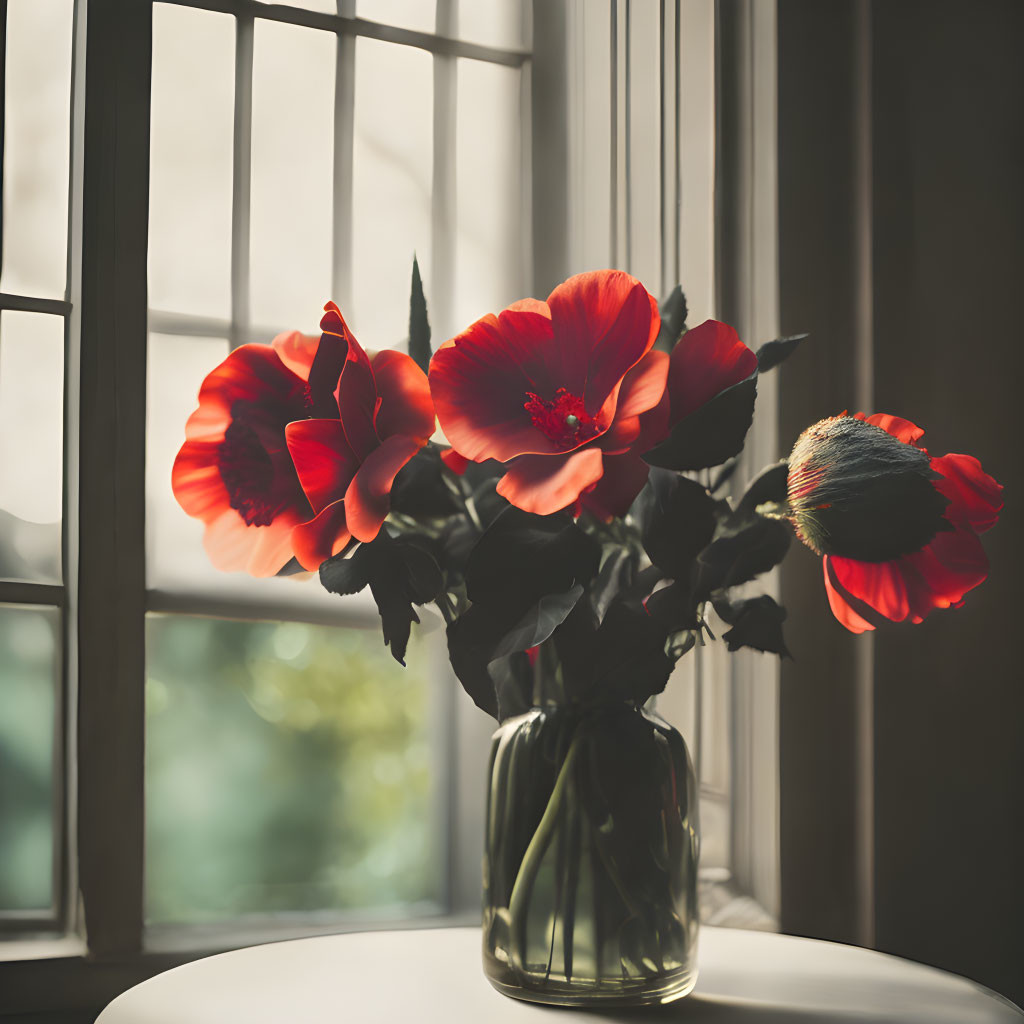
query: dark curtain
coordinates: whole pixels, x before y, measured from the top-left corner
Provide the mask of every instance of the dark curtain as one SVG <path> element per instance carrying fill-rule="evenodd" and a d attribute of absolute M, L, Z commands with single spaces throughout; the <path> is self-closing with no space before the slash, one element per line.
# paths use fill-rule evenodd
<path fill-rule="evenodd" d="M 1024 435 L 1018 415 L 1024 376 L 1024 335 L 1020 313 L 1024 260 L 1024 5 L 1015 0 L 882 0 L 869 3 L 871 203 L 859 209 L 853 176 L 855 91 L 862 68 L 850 47 L 859 12 L 854 0 L 779 0 L 780 218 L 782 329 L 813 332 L 813 342 L 782 371 L 783 436 L 852 404 L 853 239 L 857 216 L 872 218 L 874 410 L 898 413 L 925 427 L 928 451 L 973 453 L 1005 487 L 1003 519 L 984 540 L 992 564 L 990 577 L 959 610 L 934 613 L 924 624 L 877 631 L 874 652 L 874 944 L 880 949 L 962 973 L 1024 1004 L 1024 674 L 1016 652 L 1023 603 L 1016 576 L 1024 562 Z M 788 560 L 783 583 L 795 661 L 784 666 L 781 697 L 783 929 L 797 933 L 857 942 L 854 690 L 849 656 L 855 641 L 831 620 L 822 589 L 820 561 L 799 551 Z"/>

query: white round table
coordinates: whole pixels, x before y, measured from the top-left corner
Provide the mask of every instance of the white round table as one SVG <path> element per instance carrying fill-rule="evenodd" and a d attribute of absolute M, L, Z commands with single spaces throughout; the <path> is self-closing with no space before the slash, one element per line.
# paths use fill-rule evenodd
<path fill-rule="evenodd" d="M 100 1014 L 97 1024 L 395 1024 L 411 1020 L 425 1024 L 510 1024 L 527 1021 L 570 1024 L 583 1019 L 630 1022 L 667 1021 L 768 1024 L 868 1021 L 931 1024 L 979 1024 L 1023 1021 L 1024 1014 L 1008 1001 L 964 978 L 873 951 L 820 941 L 759 932 L 705 927 L 700 934 L 699 979 L 692 995 L 669 1005 L 624 1011 L 566 1011 L 508 999 L 492 989 L 481 971 L 479 929 L 464 928 L 358 933 L 273 943 L 212 956 L 158 975 L 119 996 Z"/>

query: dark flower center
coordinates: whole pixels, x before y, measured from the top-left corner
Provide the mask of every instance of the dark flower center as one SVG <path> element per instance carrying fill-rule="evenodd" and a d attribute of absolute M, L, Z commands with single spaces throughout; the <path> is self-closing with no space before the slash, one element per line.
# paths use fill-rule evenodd
<path fill-rule="evenodd" d="M 556 391 L 554 401 L 545 400 L 533 392 L 527 392 L 528 401 L 523 406 L 530 415 L 532 423 L 557 445 L 575 446 L 598 434 L 598 428 L 593 418 L 586 412 L 582 398 L 570 393 L 563 387 Z"/>
<path fill-rule="evenodd" d="M 798 440 L 789 458 L 788 495 L 791 516 L 800 539 L 819 554 L 832 554 L 867 562 L 885 562 L 923 549 L 940 531 L 953 529 L 943 516 L 948 501 L 934 486 L 935 475 L 926 452 L 896 438 L 880 428 L 849 416 L 826 419 L 805 430 Z"/>
<path fill-rule="evenodd" d="M 217 465 L 228 494 L 231 507 L 235 508 L 248 526 L 269 526 L 286 503 L 273 496 L 274 468 L 271 458 L 264 448 L 255 430 L 243 422 L 236 419 L 228 427 L 217 451 Z"/>

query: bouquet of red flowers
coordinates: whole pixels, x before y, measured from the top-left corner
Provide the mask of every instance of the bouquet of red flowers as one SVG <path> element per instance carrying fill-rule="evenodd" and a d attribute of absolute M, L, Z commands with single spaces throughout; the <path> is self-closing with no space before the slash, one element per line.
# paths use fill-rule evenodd
<path fill-rule="evenodd" d="M 369 587 L 380 613 L 384 641 L 402 664 L 418 607 L 433 601 L 444 618 L 452 668 L 475 703 L 502 722 L 492 746 L 484 878 L 484 965 L 493 984 L 506 994 L 559 1003 L 666 1001 L 689 992 L 695 977 L 697 825 L 695 780 L 682 737 L 641 706 L 664 688 L 679 657 L 711 636 L 708 607 L 728 626 L 722 637 L 731 651 L 743 647 L 784 656 L 783 610 L 770 595 L 738 590 L 782 561 L 794 533 L 823 559 L 826 592 L 835 617 L 854 633 L 957 605 L 988 573 L 978 534 L 994 524 L 1001 506 L 1000 487 L 970 455 L 931 457 L 919 445 L 922 429 L 893 415 L 840 414 L 804 430 L 787 460 L 768 467 L 742 490 L 733 479 L 754 411 L 758 380 L 794 351 L 802 337 L 779 338 L 752 351 L 728 325 L 711 320 L 687 330 L 685 298 L 678 287 L 661 307 L 638 280 L 617 270 L 581 274 L 559 285 L 544 302 L 529 298 L 481 319 L 431 353 L 426 306 L 414 264 L 408 351 L 364 352 L 335 305 L 327 304 L 319 338 L 293 333 L 237 349 L 205 380 L 172 476 L 183 509 L 206 522 L 206 547 L 216 567 L 262 575 L 315 570 L 327 591 L 350 595 Z"/>
<path fill-rule="evenodd" d="M 569 278 L 543 302 L 529 298 L 481 319 L 431 353 L 429 324 L 418 269 L 414 267 L 408 351 L 365 352 L 333 303 L 327 304 L 319 338 L 294 332 L 234 350 L 205 380 L 172 474 L 175 495 L 186 512 L 205 521 L 207 553 L 218 568 L 261 576 L 316 570 L 328 591 L 348 595 L 369 587 L 380 611 L 385 644 L 403 662 L 416 606 L 434 602 L 446 620 L 451 665 L 475 703 L 501 720 L 534 704 L 532 662 L 541 657 L 549 669 L 547 699 L 580 706 L 612 701 L 642 702 L 663 689 L 678 657 L 710 635 L 704 612 L 710 604 L 727 625 L 726 644 L 784 655 L 783 610 L 770 596 L 738 597 L 735 589 L 775 567 L 786 555 L 792 532 L 823 558 L 826 593 L 838 621 L 857 633 L 886 620 L 920 622 L 932 609 L 954 606 L 987 576 L 987 560 L 977 536 L 997 519 L 1000 487 L 970 455 L 931 457 L 918 445 L 923 430 L 893 415 L 840 415 L 806 429 L 787 460 L 769 467 L 734 501 L 725 493 L 752 420 L 758 380 L 796 349 L 802 337 L 781 338 L 752 351 L 728 325 L 711 320 L 687 330 L 685 298 L 678 287 L 661 307 L 638 280 L 620 271 L 598 271 Z M 438 422 L 448 444 L 435 442 Z"/>

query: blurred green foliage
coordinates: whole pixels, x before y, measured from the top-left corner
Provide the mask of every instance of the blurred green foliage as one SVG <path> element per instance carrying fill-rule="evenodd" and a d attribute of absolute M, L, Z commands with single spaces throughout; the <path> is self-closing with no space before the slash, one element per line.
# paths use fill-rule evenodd
<path fill-rule="evenodd" d="M 46 910 L 52 905 L 54 839 L 53 826 L 54 777 L 53 773 L 56 678 L 59 650 L 58 640 L 59 616 L 57 609 L 4 605 L 0 607 L 0 910 Z"/>
<path fill-rule="evenodd" d="M 410 915 L 440 899 L 441 860 L 439 764 L 429 720 L 432 710 L 428 641 L 414 634 L 407 670 L 394 663 L 377 630 L 332 628 L 296 623 L 250 622 L 152 614 L 147 622 L 146 837 L 146 915 L 150 922 L 201 922 L 229 919 L 252 913 L 401 907 Z"/>

